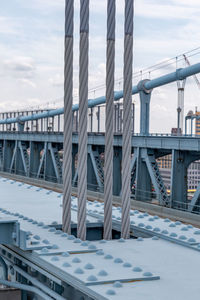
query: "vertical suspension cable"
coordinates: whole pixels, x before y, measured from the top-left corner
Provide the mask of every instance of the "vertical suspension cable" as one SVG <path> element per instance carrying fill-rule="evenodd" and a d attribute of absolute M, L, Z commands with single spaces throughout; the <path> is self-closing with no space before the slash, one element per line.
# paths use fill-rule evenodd
<path fill-rule="evenodd" d="M 72 113 L 73 91 L 73 29 L 74 7 L 74 0 L 66 0 L 65 3 L 65 54 L 64 61 L 65 59 L 64 74 L 64 143 L 63 147 L 64 151 L 63 156 L 63 205 L 62 224 L 64 232 L 71 233 L 71 192 L 72 170 Z"/>
<path fill-rule="evenodd" d="M 130 191 L 131 169 L 131 136 L 132 138 L 131 129 L 131 117 L 132 83 L 132 74 L 133 52 L 133 0 L 125 0 L 125 28 L 124 51 L 124 92 L 123 109 L 124 113 L 123 120 L 123 131 L 122 154 L 122 219 L 121 234 L 122 238 L 129 238 L 130 232 Z"/>
<path fill-rule="evenodd" d="M 80 239 L 85 240 L 86 238 L 86 209 L 87 187 L 87 121 L 88 99 L 88 66 L 89 32 L 89 0 L 80 0 L 80 46 L 79 69 L 79 133 L 78 166 L 78 221 L 77 234 Z"/>
<path fill-rule="evenodd" d="M 108 0 L 107 5 L 107 50 L 106 73 L 106 112 L 105 149 L 105 157 L 104 180 L 104 239 L 112 239 L 112 207 L 113 185 L 113 128 L 114 92 L 114 79 L 115 57 L 115 10 L 116 12 L 115 4 L 115 0 Z"/>

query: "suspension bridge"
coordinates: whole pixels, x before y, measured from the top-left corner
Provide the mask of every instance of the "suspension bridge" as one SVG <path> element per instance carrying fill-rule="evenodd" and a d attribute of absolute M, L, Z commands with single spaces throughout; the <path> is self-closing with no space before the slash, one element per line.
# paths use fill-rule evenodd
<path fill-rule="evenodd" d="M 187 127 L 183 133 L 184 113 L 184 89 L 187 78 L 192 76 L 198 81 L 196 74 L 200 73 L 200 63 L 191 65 L 186 57 L 187 66 L 153 79 L 142 79 L 132 86 L 134 0 L 125 0 L 124 43 L 124 66 L 123 89 L 115 92 L 115 23 L 116 11 L 115 0 L 107 0 L 107 37 L 106 78 L 105 95 L 92 99 L 88 99 L 89 21 L 89 0 L 80 0 L 79 98 L 79 103 L 73 105 L 73 80 L 74 0 L 67 0 L 65 4 L 65 56 L 64 107 L 55 109 L 33 109 L 16 112 L 0 113 L 0 186 L 1 190 L 0 219 L 0 263 L 2 274 L 0 282 L 4 288 L 0 289 L 0 294 L 9 299 L 86 299 L 177 299 L 181 300 L 191 298 L 195 300 L 199 297 L 198 281 L 200 241 L 200 184 L 191 200 L 187 196 L 187 169 L 192 162 L 200 159 L 200 144 L 199 137 L 187 132 Z M 159 87 L 175 82 L 178 86 L 177 134 L 150 134 L 150 107 L 154 100 L 153 91 Z M 158 159 L 170 154 L 172 158 L 170 194 L 168 193 L 158 165 Z M 131 97 L 138 94 L 140 99 L 140 133 L 135 133 L 135 107 Z M 186 116 L 185 123 L 189 119 L 193 120 L 195 116 Z"/>

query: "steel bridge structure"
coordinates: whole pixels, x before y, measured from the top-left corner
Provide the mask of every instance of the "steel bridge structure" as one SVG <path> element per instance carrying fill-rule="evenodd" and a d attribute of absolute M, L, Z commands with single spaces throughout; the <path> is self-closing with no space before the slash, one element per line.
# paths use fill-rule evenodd
<path fill-rule="evenodd" d="M 140 134 L 134 134 L 134 120 L 132 117 L 132 142 L 131 183 L 131 187 L 133 195 L 137 200 L 144 201 L 150 201 L 152 197 L 152 185 L 155 192 L 155 197 L 160 205 L 192 211 L 198 211 L 200 191 L 200 186 L 197 190 L 192 200 L 188 202 L 187 195 L 187 169 L 192 162 L 200 159 L 200 149 L 198 136 L 183 135 L 179 136 L 161 135 L 152 135 L 149 133 L 150 113 L 150 101 L 153 88 L 161 86 L 187 77 L 200 72 L 200 64 L 196 64 L 153 80 L 144 80 L 140 82 L 132 88 L 132 94 L 139 93 L 141 102 L 140 115 Z M 61 124 L 57 125 L 57 130 L 49 130 L 47 125 L 45 132 L 42 125 L 40 127 L 36 124 L 48 124 L 50 118 L 58 118 L 63 115 L 63 109 L 58 109 L 27 115 L 21 115 L 15 118 L 8 118 L 0 120 L 0 126 L 2 126 L 0 134 L 0 167 L 1 171 L 12 173 L 59 183 L 63 183 L 63 128 Z M 103 193 L 104 189 L 104 165 L 105 137 L 104 133 L 99 131 L 97 132 L 88 132 L 87 184 L 89 189 L 97 190 Z M 116 106 L 116 114 L 115 123 L 116 133 L 114 137 L 113 176 L 113 195 L 121 195 L 122 134 L 123 122 L 119 117 L 120 106 Z M 157 159 L 168 154 L 172 154 L 171 187 L 171 194 L 168 195 L 161 176 L 157 163 Z M 72 185 L 76 187 L 78 178 L 77 158 L 78 154 L 78 134 L 75 126 L 72 141 Z M 89 109 L 101 106 L 106 100 L 104 96 L 99 98 L 87 101 Z M 114 93 L 115 101 L 120 100 L 123 96 L 123 91 L 119 91 Z M 6 126 L 14 124 L 15 131 L 7 130 Z M 28 122 L 32 122 L 32 131 L 26 130 Z M 72 108 L 73 113 L 78 111 L 79 106 L 75 104 Z M 100 111 L 99 107 L 96 111 Z"/>
<path fill-rule="evenodd" d="M 89 19 L 89 0 L 80 0 L 79 92 L 79 103 L 73 105 L 73 60 L 74 22 L 74 0 L 65 0 L 64 108 L 35 111 L 1 113 L 0 126 L 0 188 L 1 193 L 0 208 L 0 268 L 1 272 L 0 285 L 11 287 L 12 299 L 36 300 L 104 300 L 117 299 L 137 300 L 170 299 L 184 300 L 191 298 L 195 300 L 199 299 L 199 285 L 200 217 L 199 213 L 200 185 L 190 201 L 187 197 L 187 168 L 193 162 L 200 159 L 200 140 L 197 136 L 187 135 L 152 135 L 149 130 L 150 120 L 150 106 L 154 89 L 175 82 L 183 83 L 190 76 L 200 73 L 200 63 L 195 64 L 151 80 L 145 79 L 132 87 L 134 0 L 125 0 L 124 43 L 124 75 L 123 90 L 114 92 L 115 56 L 115 17 L 116 13 L 115 0 L 107 0 L 107 26 L 106 87 L 105 96 L 88 100 Z M 14 174 L 24 178 L 43 180 L 62 185 L 63 193 L 5 178 L 9 172 L 10 177 Z M 158 166 L 157 159 L 167 155 L 172 155 L 171 182 L 170 195 L 166 189 Z M 138 203 L 151 202 L 170 215 L 168 219 L 143 210 L 131 209 L 131 197 Z M 131 97 L 139 93 L 140 101 L 140 132 L 136 134 L 134 128 L 134 104 Z M 87 197 L 87 189 L 102 193 L 102 201 L 90 201 Z M 115 195 L 120 201 L 117 206 L 112 205 Z M 72 186 L 77 187 L 77 197 L 72 195 Z M 176 215 L 171 213 L 178 209 L 187 211 Z M 191 220 L 191 224 L 186 224 L 185 215 Z M 95 115 L 97 122 L 93 123 Z M 106 124 L 101 128 L 102 123 Z"/>

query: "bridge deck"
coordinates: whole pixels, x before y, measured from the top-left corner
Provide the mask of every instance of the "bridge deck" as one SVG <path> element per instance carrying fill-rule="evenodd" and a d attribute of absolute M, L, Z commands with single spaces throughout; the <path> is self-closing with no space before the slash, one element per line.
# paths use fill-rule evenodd
<path fill-rule="evenodd" d="M 190 299 L 192 290 L 192 299 L 198 299 L 199 295 L 198 282 L 198 277 L 200 265 L 199 255 L 200 247 L 200 230 L 190 225 L 186 225 L 179 222 L 174 222 L 134 210 L 131 211 L 131 230 L 141 236 L 148 236 L 149 238 L 140 238 L 128 240 L 96 241 L 83 242 L 73 236 L 69 236 L 53 226 L 61 224 L 62 209 L 61 205 L 62 199 L 61 194 L 14 181 L 0 178 L 1 198 L 0 219 L 14 217 L 20 224 L 20 229 L 26 232 L 27 238 L 25 252 L 15 246 L 1 246 L 2 250 L 13 255 L 17 254 L 23 260 L 36 267 L 42 275 L 45 271 L 55 282 L 65 282 L 94 299 L 133 299 L 133 294 L 135 299 L 165 299 Z M 88 224 L 100 224 L 103 219 L 103 203 L 96 202 L 87 201 L 87 216 Z M 113 227 L 120 230 L 121 209 L 113 206 Z M 72 197 L 72 219 L 76 224 L 77 199 Z M 5 253 L 1 251 L 3 257 Z"/>
<path fill-rule="evenodd" d="M 200 138 L 197 136 L 179 136 L 161 135 L 156 135 L 143 136 L 139 135 L 133 135 L 132 140 L 132 147 L 139 147 L 157 149 L 175 150 L 196 151 L 200 151 Z M 11 140 L 15 141 L 16 140 L 29 141 L 42 142 L 63 143 L 63 133 L 52 132 L 0 132 L 0 140 Z M 105 137 L 104 133 L 88 133 L 88 145 L 96 145 L 105 146 Z M 122 145 L 122 134 L 114 134 L 114 140 L 113 145 L 121 147 Z M 72 143 L 78 144 L 78 133 L 73 133 Z"/>

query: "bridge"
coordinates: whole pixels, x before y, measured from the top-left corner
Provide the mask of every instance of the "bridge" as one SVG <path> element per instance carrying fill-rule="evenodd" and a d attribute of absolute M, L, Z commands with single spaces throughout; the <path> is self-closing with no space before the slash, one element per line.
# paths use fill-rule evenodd
<path fill-rule="evenodd" d="M 200 240 L 199 222 L 200 218 L 200 184 L 191 200 L 187 197 L 187 169 L 192 162 L 200 159 L 200 138 L 178 131 L 178 135 L 164 134 L 151 134 L 149 130 L 150 120 L 150 106 L 153 99 L 153 90 L 173 82 L 181 83 L 191 76 L 200 73 L 200 62 L 154 79 L 144 79 L 132 87 L 133 42 L 133 0 L 125 0 L 124 49 L 124 85 L 122 91 L 114 91 L 115 53 L 115 0 L 107 0 L 107 48 L 106 71 L 106 95 L 93 99 L 88 99 L 89 0 L 80 1 L 79 100 L 79 104 L 73 104 L 73 76 L 74 0 L 68 0 L 65 4 L 65 63 L 64 108 L 55 109 L 2 113 L 0 121 L 0 187 L 1 191 L 0 212 L 0 264 L 3 276 L 0 280 L 0 284 L 16 289 L 10 291 L 16 299 L 93 299 L 132 299 L 133 292 L 137 299 L 188 299 L 192 290 L 194 300 L 199 298 L 198 283 Z M 166 188 L 158 164 L 158 159 L 171 154 L 172 160 L 170 194 Z M 138 203 L 147 204 L 151 203 L 160 208 L 159 212 L 166 210 L 171 217 L 164 218 L 154 212 L 140 211 L 131 208 L 132 199 Z M 140 101 L 140 132 L 135 134 L 134 119 L 134 104 L 131 97 L 139 93 Z M 101 194 L 101 201 L 87 198 L 88 190 Z M 105 118 L 105 129 L 102 125 L 101 113 Z M 40 186 L 26 183 L 33 182 L 40 181 Z M 77 192 L 75 197 L 71 191 L 75 186 Z M 112 205 L 115 197 L 119 200 L 118 204 Z M 60 187 L 62 192 L 55 191 L 55 185 Z M 43 188 L 48 181 L 50 189 Z M 188 275 L 190 279 L 190 287 L 186 289 L 188 282 Z M 176 273 L 180 274 L 180 278 L 174 278 Z M 186 214 L 191 224 L 187 224 Z M 179 215 L 172 212 L 181 211 Z"/>

